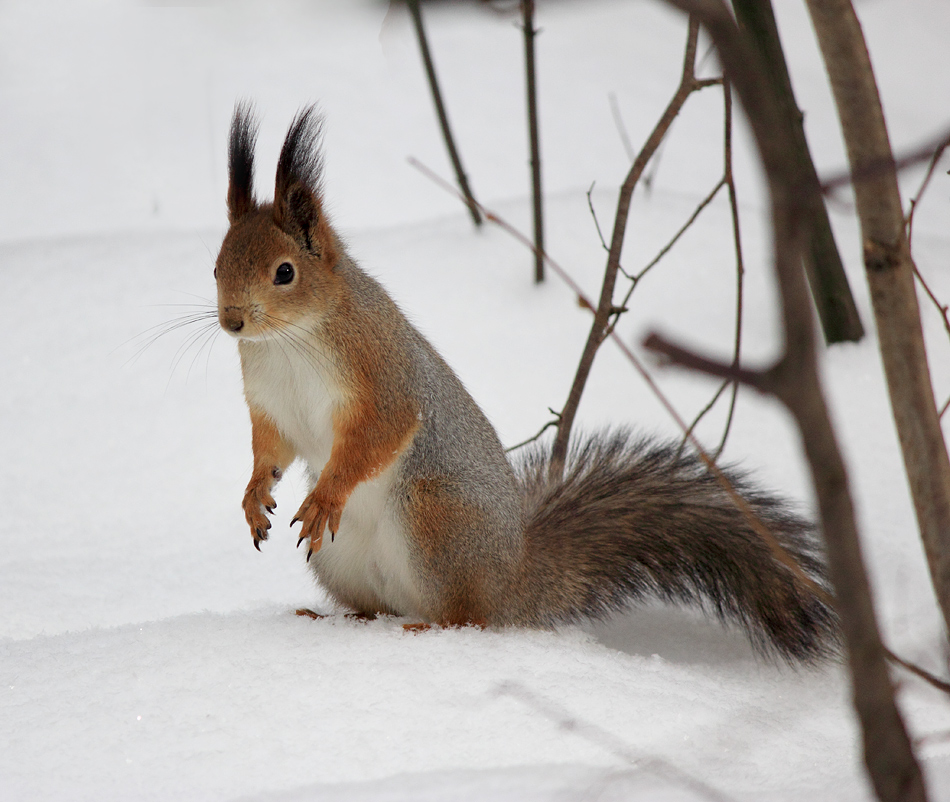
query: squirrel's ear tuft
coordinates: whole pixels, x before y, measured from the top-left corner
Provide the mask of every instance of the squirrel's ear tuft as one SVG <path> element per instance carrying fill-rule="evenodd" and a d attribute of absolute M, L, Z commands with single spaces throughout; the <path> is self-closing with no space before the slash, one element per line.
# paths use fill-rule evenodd
<path fill-rule="evenodd" d="M 236 104 L 231 124 L 229 139 L 229 184 L 227 202 L 229 221 L 233 223 L 257 207 L 253 194 L 253 180 L 254 150 L 259 128 L 251 102 L 244 100 Z"/>
<path fill-rule="evenodd" d="M 284 141 L 277 168 L 274 204 L 274 219 L 278 227 L 297 241 L 302 247 L 331 264 L 336 261 L 332 234 L 323 214 L 321 199 L 322 158 L 319 147 L 323 121 L 313 104 L 301 110 L 294 118 Z"/>

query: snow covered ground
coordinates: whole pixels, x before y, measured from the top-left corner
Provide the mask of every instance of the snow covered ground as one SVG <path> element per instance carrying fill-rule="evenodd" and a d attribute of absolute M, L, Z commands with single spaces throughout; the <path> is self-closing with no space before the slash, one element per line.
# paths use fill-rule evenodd
<path fill-rule="evenodd" d="M 6 3 L 0 8 L 0 283 L 7 335 L 0 339 L 0 547 L 0 797 L 13 800 L 150 799 L 357 800 L 868 799 L 845 675 L 839 664 L 798 671 L 756 660 L 742 635 L 687 611 L 651 606 L 602 625 L 549 632 L 459 630 L 406 634 L 393 619 L 361 624 L 336 616 L 315 622 L 292 615 L 296 606 L 332 610 L 309 579 L 286 524 L 306 490 L 299 473 L 280 486 L 274 533 L 259 555 L 252 547 L 239 504 L 251 468 L 249 430 L 233 343 L 192 326 L 150 337 L 214 297 L 212 262 L 225 227 L 225 133 L 235 97 L 253 97 L 264 116 L 258 166 L 260 187 L 267 187 L 285 127 L 299 105 L 318 99 L 327 115 L 327 191 L 333 219 L 364 266 L 378 277 L 454 366 L 509 444 L 532 434 L 563 401 L 590 321 L 557 279 L 532 287 L 529 254 L 498 228 L 474 231 L 459 204 L 406 164 L 410 154 L 449 175 L 408 20 L 379 1 L 266 4 Z M 627 161 L 611 116 L 607 94 L 615 93 L 634 144 L 644 139 L 677 82 L 686 24 L 655 1 L 541 2 L 539 66 L 549 250 L 593 294 L 605 259 L 584 197 L 589 185 L 601 224 L 607 226 Z M 939 672 L 947 663 L 872 337 L 823 355 L 827 388 L 849 464 L 883 630 L 895 650 Z M 520 37 L 511 16 L 447 1 L 426 14 L 448 106 L 476 195 L 525 231 L 529 224 Z M 944 0 L 878 0 L 859 4 L 897 149 L 915 146 L 947 125 L 949 7 Z M 632 343 L 653 327 L 726 355 L 731 341 L 733 268 L 725 204 L 715 204 L 633 299 L 622 333 Z M 720 175 L 721 97 L 713 88 L 691 100 L 664 149 L 652 191 L 636 198 L 623 261 L 632 268 L 647 262 Z M 726 454 L 808 508 L 811 494 L 794 433 L 776 404 L 742 394 Z M 737 156 L 747 262 L 746 353 L 753 364 L 775 354 L 777 327 L 758 177 L 743 136 Z M 782 31 L 819 169 L 838 170 L 845 161 L 823 71 L 801 3 L 778 2 Z M 621 421 L 672 438 L 676 428 L 626 363 L 608 346 L 599 357 L 580 414 L 586 427 Z M 935 799 L 950 799 L 950 703 L 915 679 L 900 675 L 901 697 Z M 947 164 L 919 209 L 914 238 L 916 257 L 941 299 L 950 300 Z M 834 222 L 866 325 L 872 324 L 851 211 L 836 205 Z M 687 418 L 704 406 L 714 387 L 699 377 L 659 371 L 658 381 Z M 939 314 L 924 306 L 936 395 L 950 396 L 950 349 Z M 699 431 L 715 444 L 724 418 L 718 407 Z M 907 194 L 916 189 L 920 171 L 906 175 Z"/>

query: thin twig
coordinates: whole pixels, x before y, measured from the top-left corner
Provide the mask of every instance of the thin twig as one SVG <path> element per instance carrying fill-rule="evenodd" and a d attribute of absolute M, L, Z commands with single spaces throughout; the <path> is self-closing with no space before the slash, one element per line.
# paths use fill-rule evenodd
<path fill-rule="evenodd" d="M 527 102 L 532 180 L 532 198 L 535 248 L 535 261 L 534 282 L 541 283 L 544 279 L 544 260 L 540 255 L 544 250 L 543 219 L 543 198 L 541 184 L 541 168 L 540 145 L 538 127 L 536 68 L 534 42 L 537 32 L 534 26 L 534 0 L 522 0 L 523 30 L 524 38 Z"/>
<path fill-rule="evenodd" d="M 910 201 L 910 208 L 905 219 L 905 229 L 909 248 L 911 247 L 913 231 L 913 219 L 917 208 L 935 172 L 938 163 L 946 149 L 950 144 L 950 140 L 940 145 L 932 155 L 928 169 L 916 195 Z M 927 295 L 942 317 L 945 329 L 950 336 L 950 307 L 940 302 L 914 263 L 913 268 L 914 275 L 925 291 Z M 940 413 L 941 418 L 946 407 Z"/>
<path fill-rule="evenodd" d="M 459 156 L 453 138 L 439 87 L 424 28 L 419 0 L 406 0 L 413 21 L 430 89 L 443 136 L 458 183 L 474 224 L 479 227 L 482 221 Z"/>
<path fill-rule="evenodd" d="M 698 205 L 687 220 L 673 236 L 660 250 L 638 273 L 631 275 L 623 274 L 632 282 L 619 307 L 626 307 L 632 296 L 633 292 L 645 275 L 663 259 L 692 225 L 699 216 L 712 201 L 725 184 L 724 178 L 720 180 L 716 185 Z"/>
<path fill-rule="evenodd" d="M 554 419 L 545 423 L 535 435 L 505 449 L 505 453 L 510 453 L 538 440 L 549 428 L 558 426 L 560 422 L 560 413 L 549 407 L 549 412 L 554 415 Z"/>
<path fill-rule="evenodd" d="M 884 650 L 888 659 L 922 679 L 937 689 L 946 693 L 950 694 L 950 682 L 941 679 L 935 675 L 916 665 L 900 657 L 887 647 L 885 645 Z"/>
<path fill-rule="evenodd" d="M 724 78 L 723 83 L 724 115 L 724 180 L 726 181 L 731 215 L 736 265 L 737 286 L 736 291 L 736 315 L 733 365 L 738 367 L 741 355 L 743 309 L 744 265 L 737 197 L 733 171 L 732 150 L 732 96 L 731 85 Z M 734 381 L 727 418 L 721 441 L 715 453 L 717 460 L 723 452 L 733 421 L 739 387 L 739 383 Z"/>
<path fill-rule="evenodd" d="M 907 234 L 908 246 L 910 248 L 912 240 L 913 218 L 918 205 L 929 185 L 938 164 L 944 152 L 950 144 L 950 138 L 948 141 L 944 141 L 934 152 L 924 178 L 916 194 L 910 201 L 910 207 L 907 215 L 905 219 L 905 229 Z"/>
<path fill-rule="evenodd" d="M 683 450 L 688 442 L 690 436 L 698 425 L 708 412 L 710 412 L 724 391 L 731 385 L 735 387 L 736 383 L 731 380 L 726 380 L 720 386 L 715 393 L 710 401 L 703 407 L 690 424 L 681 441 L 676 454 L 676 459 L 679 460 Z M 721 452 L 721 447 L 716 453 L 716 457 L 717 461 Z"/>
<path fill-rule="evenodd" d="M 726 179 L 722 178 L 697 206 L 687 220 L 669 241 L 661 249 L 651 261 L 634 276 L 634 281 L 639 281 L 666 256 L 668 252 L 672 249 L 719 192 L 726 184 Z"/>
<path fill-rule="evenodd" d="M 620 111 L 616 94 L 612 92 L 607 95 L 616 128 L 629 161 L 632 163 L 636 157 L 631 141 Z"/>
<path fill-rule="evenodd" d="M 591 185 L 586 194 L 587 199 L 590 212 L 594 222 L 599 240 L 604 250 L 609 252 L 609 248 L 604 238 L 592 200 L 592 193 L 596 182 L 592 182 Z"/>
<path fill-rule="evenodd" d="M 744 266 L 741 242 L 738 206 L 732 164 L 732 103 L 731 88 L 727 80 L 722 79 L 724 103 L 724 119 L 723 176 L 677 236 L 665 250 L 668 250 L 680 235 L 714 197 L 723 186 L 727 186 L 730 206 L 737 273 L 736 308 L 733 366 L 738 367 L 741 354 Z M 731 384 L 732 388 L 730 403 L 722 437 L 714 453 L 716 461 L 720 457 L 725 446 L 734 416 L 739 382 L 734 379 L 727 379 L 717 390 L 709 403 L 700 411 L 687 430 L 679 448 L 679 454 L 687 443 L 688 438 L 705 415 L 712 409 L 727 387 Z M 655 262 L 666 252 L 662 250 Z"/>
<path fill-rule="evenodd" d="M 943 319 L 945 329 L 950 336 L 950 307 L 945 304 L 941 304 L 917 268 L 915 263 L 913 270 L 915 276 L 936 308 L 940 313 Z"/>

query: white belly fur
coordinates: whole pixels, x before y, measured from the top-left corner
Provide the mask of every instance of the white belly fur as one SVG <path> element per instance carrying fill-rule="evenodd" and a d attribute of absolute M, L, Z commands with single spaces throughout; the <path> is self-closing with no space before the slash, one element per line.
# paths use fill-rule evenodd
<path fill-rule="evenodd" d="M 367 610 L 384 609 L 407 616 L 422 616 L 422 600 L 412 571 L 402 523 L 391 501 L 391 490 L 399 464 L 398 460 L 378 476 L 358 485 L 346 503 L 334 542 L 325 534 L 321 550 L 311 558 L 310 563 L 317 577 L 329 592 L 343 602 Z M 246 398 L 250 404 L 265 411 L 308 466 L 314 482 L 328 460 L 333 441 L 332 412 L 343 401 L 343 393 L 333 374 L 329 358 L 313 349 L 306 355 L 275 341 L 252 342 L 242 341 L 240 345 Z"/>

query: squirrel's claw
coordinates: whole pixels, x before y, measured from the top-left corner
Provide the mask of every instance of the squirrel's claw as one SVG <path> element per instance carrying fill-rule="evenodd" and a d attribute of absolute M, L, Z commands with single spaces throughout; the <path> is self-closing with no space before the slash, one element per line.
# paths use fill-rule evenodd
<path fill-rule="evenodd" d="M 277 506 L 271 495 L 269 478 L 255 475 L 248 485 L 242 503 L 245 514 L 245 518 L 251 530 L 255 549 L 260 550 L 260 541 L 268 540 L 268 531 L 273 527 L 265 512 L 272 513 Z"/>
<path fill-rule="evenodd" d="M 311 540 L 308 559 L 321 548 L 325 530 L 330 529 L 332 543 L 339 526 L 344 503 L 323 498 L 315 489 L 305 500 L 291 522 L 291 526 L 298 522 L 302 523 L 298 545 L 305 539 Z"/>

